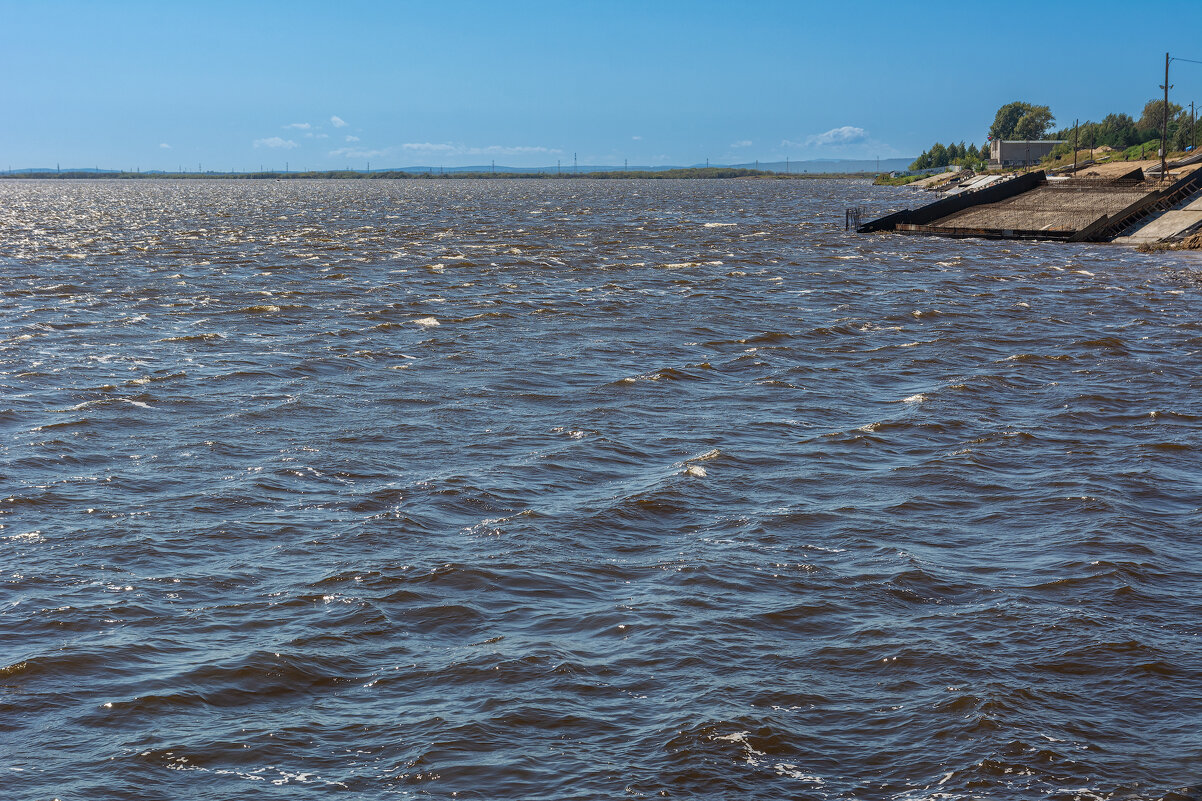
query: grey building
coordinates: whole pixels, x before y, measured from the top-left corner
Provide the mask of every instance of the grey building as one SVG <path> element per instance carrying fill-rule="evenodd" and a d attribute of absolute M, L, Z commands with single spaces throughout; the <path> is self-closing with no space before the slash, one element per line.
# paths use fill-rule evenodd
<path fill-rule="evenodd" d="M 990 146 L 990 157 L 989 166 L 993 168 L 1002 167 L 1024 166 L 1038 163 L 1040 159 L 1049 154 L 1056 145 L 1062 144 L 1064 140 L 993 140 Z"/>

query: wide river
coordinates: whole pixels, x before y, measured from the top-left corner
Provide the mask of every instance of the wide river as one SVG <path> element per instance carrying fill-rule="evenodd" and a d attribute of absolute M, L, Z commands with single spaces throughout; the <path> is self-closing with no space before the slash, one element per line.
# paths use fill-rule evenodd
<path fill-rule="evenodd" d="M 844 232 L 844 207 L 863 205 L 869 217 L 928 198 L 859 181 L 164 181 L 0 181 L 0 796 L 7 800 L 450 799 L 1188 799 L 1202 792 L 1202 290 L 1202 257 L 1144 254 L 1112 246 L 946 240 Z"/>

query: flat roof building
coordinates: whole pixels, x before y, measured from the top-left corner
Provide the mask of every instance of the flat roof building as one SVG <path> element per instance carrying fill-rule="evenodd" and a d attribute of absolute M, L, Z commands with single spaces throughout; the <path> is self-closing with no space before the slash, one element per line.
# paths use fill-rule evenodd
<path fill-rule="evenodd" d="M 1064 143 L 1063 140 L 993 140 L 990 145 L 990 157 L 989 166 L 993 168 L 1003 167 L 1022 166 L 1037 164 L 1043 157 L 1047 156 L 1056 145 Z"/>

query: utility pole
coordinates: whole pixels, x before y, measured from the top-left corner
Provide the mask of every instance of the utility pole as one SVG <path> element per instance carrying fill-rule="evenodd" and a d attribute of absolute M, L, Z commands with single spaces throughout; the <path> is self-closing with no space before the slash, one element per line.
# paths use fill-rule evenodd
<path fill-rule="evenodd" d="M 1161 161 L 1161 177 L 1162 183 L 1167 177 L 1167 137 L 1168 115 L 1168 92 L 1170 87 L 1169 80 L 1169 72 L 1170 54 L 1166 51 L 1165 58 L 1165 79 L 1163 87 L 1164 91 L 1164 100 L 1161 145 L 1160 149 Z"/>
<path fill-rule="evenodd" d="M 1197 122 L 1194 101 L 1191 101 L 1191 150 L 1195 149 L 1196 147 Z"/>
<path fill-rule="evenodd" d="M 573 169 L 574 173 L 578 174 L 578 169 L 577 154 L 578 153 L 574 152 L 573 157 L 574 168 Z"/>
<path fill-rule="evenodd" d="M 786 160 L 786 174 L 789 174 L 790 170 L 789 161 L 789 157 L 787 157 Z"/>
<path fill-rule="evenodd" d="M 1078 134 L 1079 117 L 1074 124 L 1074 152 L 1073 173 L 1075 177 L 1077 166 L 1077 156 Z"/>

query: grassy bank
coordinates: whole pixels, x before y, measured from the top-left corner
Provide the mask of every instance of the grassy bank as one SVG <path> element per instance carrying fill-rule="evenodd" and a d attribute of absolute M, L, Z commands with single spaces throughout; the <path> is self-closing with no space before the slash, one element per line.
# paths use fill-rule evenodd
<path fill-rule="evenodd" d="M 885 174 L 881 174 L 874 177 L 873 184 L 879 186 L 902 186 L 910 184 L 928 177 L 928 175 L 918 175 L 892 176 Z"/>

